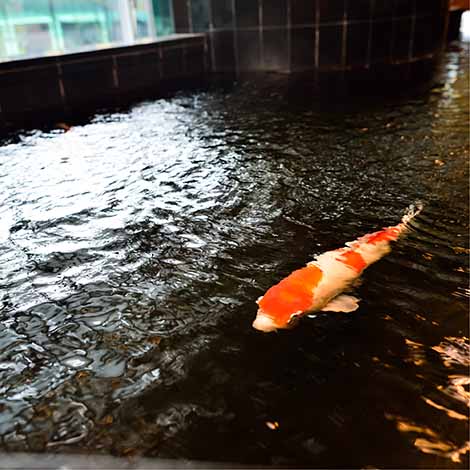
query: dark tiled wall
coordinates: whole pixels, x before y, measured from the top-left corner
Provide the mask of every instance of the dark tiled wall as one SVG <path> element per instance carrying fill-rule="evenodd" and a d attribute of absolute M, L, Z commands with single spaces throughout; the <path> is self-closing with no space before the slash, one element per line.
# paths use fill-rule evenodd
<path fill-rule="evenodd" d="M 409 63 L 431 58 L 438 53 L 444 42 L 448 7 L 448 0 L 173 0 L 176 27 L 178 32 L 208 32 L 210 39 L 210 54 L 212 61 L 212 70 L 216 72 L 269 70 L 285 72 L 348 70 L 372 68 L 376 65 Z"/>
<path fill-rule="evenodd" d="M 43 115 L 46 121 L 48 115 L 59 116 L 76 111 L 91 111 L 100 106 L 110 106 L 124 103 L 138 97 L 145 97 L 165 92 L 186 80 L 190 81 L 203 77 L 207 70 L 207 48 L 205 34 L 188 34 L 155 41 L 151 43 L 64 55 L 0 63 L 0 127 L 20 125 Z"/>

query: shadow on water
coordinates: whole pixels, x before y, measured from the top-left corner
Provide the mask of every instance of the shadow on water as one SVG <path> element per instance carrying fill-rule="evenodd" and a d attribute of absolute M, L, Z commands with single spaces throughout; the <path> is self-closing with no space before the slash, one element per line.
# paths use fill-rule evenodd
<path fill-rule="evenodd" d="M 0 235 L 0 426 L 1 446 L 8 451 L 92 452 L 300 467 L 346 467 L 465 468 L 468 464 L 468 248 L 468 53 L 456 50 L 448 52 L 433 89 L 409 95 L 327 108 L 297 101 L 278 81 L 240 83 L 233 88 L 144 103 L 129 110 L 104 114 L 65 133 L 58 129 L 19 133 L 0 147 L 1 220 Z M 425 207 L 408 236 L 397 243 L 391 254 L 365 272 L 362 285 L 356 288 L 362 307 L 354 314 L 323 314 L 303 319 L 296 329 L 265 335 L 251 329 L 258 297 L 274 283 L 318 254 L 380 227 L 397 223 L 407 206 L 421 199 Z"/>

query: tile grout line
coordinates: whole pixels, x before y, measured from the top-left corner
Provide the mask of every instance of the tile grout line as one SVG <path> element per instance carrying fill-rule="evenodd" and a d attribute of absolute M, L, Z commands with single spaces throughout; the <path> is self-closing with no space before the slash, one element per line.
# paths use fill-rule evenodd
<path fill-rule="evenodd" d="M 291 24 L 290 28 L 294 29 L 313 28 L 317 25 L 314 21 L 313 23 L 305 23 Z M 367 25 L 370 19 L 348 19 L 347 21 L 348 25 Z M 334 26 L 343 26 L 343 20 L 340 21 L 328 21 L 319 25 L 329 27 Z M 286 29 L 283 25 L 264 25 L 263 30 L 279 30 Z M 258 26 L 249 26 L 247 27 L 238 27 L 236 31 L 258 31 Z M 386 23 L 390 21 L 390 18 L 384 17 L 373 20 L 374 23 Z M 222 27 L 220 28 L 213 28 L 214 33 L 215 32 L 233 31 L 230 27 Z M 421 15 L 416 15 L 416 19 L 429 19 L 433 18 L 433 15 L 427 14 L 423 14 Z M 411 20 L 413 16 L 409 15 L 407 16 L 394 17 L 394 20 Z"/>
<path fill-rule="evenodd" d="M 413 15 L 412 16 L 411 25 L 410 40 L 408 54 L 408 59 L 412 59 L 413 55 L 414 43 L 414 38 L 416 26 L 416 0 L 412 0 Z"/>
<path fill-rule="evenodd" d="M 449 23 L 449 17 L 450 15 L 448 5 L 448 0 L 442 0 L 441 4 L 442 2 L 441 8 L 444 12 L 445 18 L 445 22 L 442 34 L 440 51 L 441 50 L 442 51 L 445 49 L 447 40 Z"/>
<path fill-rule="evenodd" d="M 375 9 L 375 0 L 370 0 L 369 23 L 368 39 L 366 57 L 366 68 L 368 69 L 370 68 L 371 58 L 372 40 L 373 20 L 373 16 Z"/>
<path fill-rule="evenodd" d="M 193 29 L 192 10 L 192 5 L 191 0 L 187 0 L 186 3 L 187 8 L 188 24 L 188 28 L 190 33 L 194 33 Z"/>
<path fill-rule="evenodd" d="M 238 77 L 239 72 L 238 41 L 237 25 L 236 18 L 236 9 L 235 0 L 231 0 L 232 10 L 232 17 L 233 37 L 233 41 L 235 60 L 235 72 Z"/>
<path fill-rule="evenodd" d="M 157 65 L 158 79 L 161 79 L 162 73 L 162 63 L 160 53 L 160 49 L 162 48 L 158 48 L 155 52 L 156 52 L 157 58 Z"/>
<path fill-rule="evenodd" d="M 260 50 L 259 54 L 260 58 L 261 68 L 265 68 L 264 46 L 263 21 L 263 6 L 264 8 L 263 0 L 258 0 L 258 4 L 259 26 L 259 32 Z"/>
<path fill-rule="evenodd" d="M 288 71 L 290 74 L 291 70 L 291 55 L 292 57 L 291 48 L 291 26 L 292 28 L 291 19 L 291 0 L 287 0 L 287 42 L 288 56 L 287 60 L 288 66 Z"/>
<path fill-rule="evenodd" d="M 320 0 L 316 0 L 315 5 L 315 42 L 314 61 L 314 65 L 317 70 L 318 70 L 319 66 L 319 58 L 320 36 Z"/>
<path fill-rule="evenodd" d="M 396 27 L 395 22 L 395 3 L 393 3 L 392 6 L 391 24 L 392 26 L 390 42 L 390 52 L 389 59 L 391 63 L 393 59 L 393 55 L 395 38 Z"/>
<path fill-rule="evenodd" d="M 159 59 L 160 57 L 159 67 L 160 77 L 162 81 L 164 78 L 164 66 L 163 68 L 164 54 L 163 47 L 160 47 L 158 53 L 159 51 Z"/>
<path fill-rule="evenodd" d="M 347 56 L 347 41 L 348 23 L 347 19 L 348 19 L 347 11 L 348 5 L 348 0 L 343 0 L 343 4 L 344 8 L 343 12 L 342 29 L 342 34 L 341 57 L 341 64 L 344 68 L 346 66 Z"/>
<path fill-rule="evenodd" d="M 212 0 L 208 0 L 208 6 L 209 26 L 210 48 L 211 59 L 212 65 L 211 63 L 212 70 L 213 72 L 217 72 L 217 68 L 215 59 L 214 32 L 213 17 L 212 4 Z"/>
<path fill-rule="evenodd" d="M 59 91 L 61 98 L 62 103 L 64 107 L 67 105 L 66 94 L 64 85 L 63 80 L 63 76 L 61 63 L 58 61 L 56 61 L 57 72 L 58 76 Z"/>
<path fill-rule="evenodd" d="M 186 47 L 183 47 L 182 50 L 182 71 L 183 75 L 188 73 L 188 67 L 187 60 Z"/>
<path fill-rule="evenodd" d="M 116 89 L 119 89 L 119 83 L 118 66 L 117 62 L 116 55 L 113 55 L 112 58 L 112 64 L 113 64 L 112 68 L 113 84 Z"/>
<path fill-rule="evenodd" d="M 207 74 L 209 73 L 208 60 L 208 44 L 207 35 L 204 39 L 203 51 L 204 57 L 203 62 L 204 60 L 204 70 L 205 74 Z"/>

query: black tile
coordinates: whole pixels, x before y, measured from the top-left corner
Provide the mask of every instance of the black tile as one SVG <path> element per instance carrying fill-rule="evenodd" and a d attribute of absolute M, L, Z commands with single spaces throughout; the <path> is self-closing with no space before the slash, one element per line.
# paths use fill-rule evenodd
<path fill-rule="evenodd" d="M 195 32 L 204 32 L 208 31 L 209 27 L 209 6 L 207 0 L 191 0 L 191 14 L 193 30 Z"/>
<path fill-rule="evenodd" d="M 263 20 L 263 26 L 281 26 L 286 27 L 287 23 L 287 2 L 284 0 L 262 0 Z"/>
<path fill-rule="evenodd" d="M 144 51 L 140 53 L 120 55 L 116 55 L 116 60 L 119 67 L 132 67 L 136 68 L 148 66 L 148 67 L 157 66 L 158 58 L 159 57 L 157 47 L 155 50 L 149 51 Z"/>
<path fill-rule="evenodd" d="M 212 21 L 213 27 L 217 29 L 222 28 L 232 28 L 234 19 L 233 16 L 232 0 L 207 0 L 211 2 L 211 7 Z"/>
<path fill-rule="evenodd" d="M 293 71 L 311 69 L 314 67 L 315 55 L 315 28 L 311 27 L 306 27 L 302 28 L 295 28 L 291 29 L 291 68 Z"/>
<path fill-rule="evenodd" d="M 4 114 L 13 113 L 46 110 L 50 108 L 56 108 L 62 106 L 62 101 L 60 93 L 58 73 L 56 64 L 52 64 L 44 68 L 31 70 L 19 71 L 15 68 L 15 72 L 8 72 L 0 74 L 0 101 Z"/>
<path fill-rule="evenodd" d="M 371 62 L 389 62 L 391 57 L 392 43 L 392 35 L 393 29 L 392 20 L 390 19 L 386 21 L 379 21 L 372 23 L 371 53 Z"/>
<path fill-rule="evenodd" d="M 415 0 L 416 4 L 416 15 L 428 15 L 432 16 L 437 15 L 441 15 L 445 14 L 445 8 L 443 8 L 443 0 Z"/>
<path fill-rule="evenodd" d="M 373 2 L 373 0 L 349 0 L 347 3 L 347 10 L 348 20 L 369 20 L 371 13 L 371 5 Z"/>
<path fill-rule="evenodd" d="M 373 5 L 372 11 L 372 15 L 374 19 L 388 19 L 392 17 L 394 8 L 393 0 L 374 0 Z"/>
<path fill-rule="evenodd" d="M 342 26 L 320 26 L 319 43 L 319 63 L 320 67 L 329 66 L 337 66 L 341 65 L 342 41 Z"/>
<path fill-rule="evenodd" d="M 185 73 L 185 68 L 183 58 L 183 47 L 176 48 L 163 48 L 162 53 L 162 76 L 164 79 L 182 77 Z"/>
<path fill-rule="evenodd" d="M 416 57 L 418 57 L 426 54 L 432 52 L 433 48 L 432 41 L 432 36 L 435 34 L 432 25 L 428 18 L 425 18 L 416 20 L 415 27 L 414 35 L 413 54 Z"/>
<path fill-rule="evenodd" d="M 404 63 L 394 64 L 388 63 L 382 63 L 372 68 L 377 72 L 377 79 L 389 86 L 395 87 L 397 86 L 401 87 L 405 84 L 410 81 L 410 64 L 407 62 Z"/>
<path fill-rule="evenodd" d="M 394 16 L 397 17 L 405 17 L 410 16 L 413 14 L 414 10 L 414 1 L 416 0 L 393 0 L 394 4 Z"/>
<path fill-rule="evenodd" d="M 283 71 L 287 70 L 289 66 L 288 59 L 288 30 L 284 27 L 283 29 L 267 30 L 263 32 L 263 58 L 264 68 L 267 70 L 274 70 Z"/>
<path fill-rule="evenodd" d="M 237 36 L 238 66 L 240 71 L 251 70 L 258 70 L 261 68 L 260 53 L 260 35 L 258 31 L 238 31 Z"/>
<path fill-rule="evenodd" d="M 445 30 L 446 26 L 445 16 L 443 14 L 439 16 L 435 16 L 431 18 L 428 18 L 429 23 L 431 28 L 430 47 L 432 52 L 436 52 L 442 45 L 443 41 L 445 40 L 444 35 Z"/>
<path fill-rule="evenodd" d="M 211 34 L 212 46 L 214 50 L 214 58 L 213 69 L 216 73 L 222 70 L 233 70 L 235 66 L 234 32 L 230 31 L 220 32 Z"/>
<path fill-rule="evenodd" d="M 175 29 L 175 33 L 184 33 L 189 32 L 189 14 L 187 6 L 187 0 L 173 0 L 173 13 Z"/>
<path fill-rule="evenodd" d="M 446 17 L 448 12 L 448 5 L 447 0 L 441 0 L 440 5 L 439 4 L 438 0 L 433 0 L 430 5 L 433 5 L 433 9 L 436 13 L 435 14 L 440 16 L 442 19 L 442 17 Z"/>
<path fill-rule="evenodd" d="M 415 0 L 416 10 L 416 14 L 418 15 L 429 14 L 431 10 L 432 12 L 433 6 L 433 5 L 440 4 L 442 0 Z"/>
<path fill-rule="evenodd" d="M 404 20 L 396 20 L 394 23 L 393 44 L 392 47 L 392 58 L 395 60 L 402 60 L 408 58 L 410 50 L 411 35 L 412 29 L 412 22 L 409 18 Z"/>
<path fill-rule="evenodd" d="M 178 37 L 177 35 L 177 40 L 173 41 L 166 41 L 159 44 L 163 47 L 174 46 L 182 46 L 203 45 L 204 43 L 204 38 L 202 37 Z"/>
<path fill-rule="evenodd" d="M 365 65 L 367 62 L 368 55 L 369 33 L 370 23 L 365 23 L 363 24 L 349 24 L 347 34 L 347 65 Z"/>
<path fill-rule="evenodd" d="M 236 22 L 237 29 L 240 28 L 253 28 L 258 27 L 259 23 L 259 7 L 258 0 L 235 0 Z"/>
<path fill-rule="evenodd" d="M 159 77 L 159 55 L 157 50 L 150 52 L 146 52 L 138 55 L 116 56 L 120 92 L 152 87 L 158 83 Z"/>
<path fill-rule="evenodd" d="M 316 1 L 308 0 L 290 0 L 291 10 L 291 25 L 312 25 L 315 23 L 315 19 Z"/>
<path fill-rule="evenodd" d="M 435 64 L 433 60 L 418 60 L 410 64 L 410 75 L 412 79 L 415 83 L 419 81 L 424 82 L 429 82 L 434 74 L 435 70 Z"/>
<path fill-rule="evenodd" d="M 185 70 L 188 75 L 193 76 L 202 75 L 205 71 L 205 52 L 203 47 L 192 47 L 186 49 L 185 54 Z"/>
<path fill-rule="evenodd" d="M 346 0 L 331 0 L 323 1 L 325 0 L 320 0 L 320 23 L 337 22 L 342 21 L 343 19 L 346 6 Z"/>
<path fill-rule="evenodd" d="M 100 102 L 107 102 L 107 96 L 116 92 L 113 74 L 113 62 L 111 57 L 91 61 L 81 62 L 64 62 L 62 65 L 63 81 L 68 103 L 74 103 L 81 104 L 87 101 Z"/>

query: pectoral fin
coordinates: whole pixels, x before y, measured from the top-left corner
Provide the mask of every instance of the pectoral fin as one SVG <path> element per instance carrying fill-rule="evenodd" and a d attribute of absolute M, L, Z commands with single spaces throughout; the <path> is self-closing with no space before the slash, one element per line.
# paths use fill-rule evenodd
<path fill-rule="evenodd" d="M 347 295 L 342 294 L 332 299 L 325 307 L 321 309 L 322 311 L 339 312 L 351 312 L 357 310 L 359 307 L 359 299 L 355 297 Z"/>
<path fill-rule="evenodd" d="M 352 282 L 351 287 L 356 288 L 358 288 L 362 286 L 363 281 L 361 277 L 358 277 Z"/>

